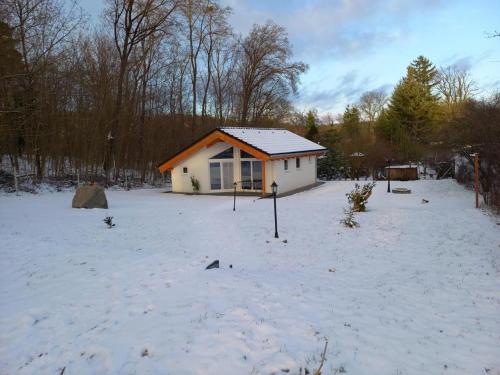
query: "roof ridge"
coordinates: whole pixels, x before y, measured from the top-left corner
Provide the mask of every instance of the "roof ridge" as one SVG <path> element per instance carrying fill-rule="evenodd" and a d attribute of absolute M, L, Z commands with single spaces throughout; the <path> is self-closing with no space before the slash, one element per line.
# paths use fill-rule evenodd
<path fill-rule="evenodd" d="M 284 130 L 289 131 L 288 129 L 284 128 L 267 128 L 249 127 L 235 127 L 226 126 L 222 127 L 218 127 L 218 129 L 236 129 L 255 130 Z"/>

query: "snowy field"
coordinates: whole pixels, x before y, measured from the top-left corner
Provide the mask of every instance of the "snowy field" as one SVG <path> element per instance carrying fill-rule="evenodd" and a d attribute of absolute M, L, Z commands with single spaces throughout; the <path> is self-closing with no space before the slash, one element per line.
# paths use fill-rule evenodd
<path fill-rule="evenodd" d="M 271 199 L 238 198 L 236 212 L 232 212 L 232 197 L 168 195 L 159 190 L 107 191 L 110 210 L 72 210 L 70 192 L 0 196 L 0 374 L 298 374 L 317 369 L 326 338 L 329 342 L 322 374 L 500 374 L 500 231 L 499 220 L 473 207 L 474 195 L 451 180 L 393 183 L 393 187 L 410 187 L 412 195 L 387 194 L 385 182 L 378 184 L 368 205 L 368 212 L 356 215 L 361 227 L 351 230 L 339 224 L 352 182 L 330 182 L 312 190 L 277 200 L 280 240 L 273 239 L 273 203 Z M 113 216 L 116 227 L 108 230 L 102 220 L 107 215 Z M 221 269 L 204 270 L 213 259 L 220 259 Z M 422 197 L 431 202 L 422 205 Z"/>

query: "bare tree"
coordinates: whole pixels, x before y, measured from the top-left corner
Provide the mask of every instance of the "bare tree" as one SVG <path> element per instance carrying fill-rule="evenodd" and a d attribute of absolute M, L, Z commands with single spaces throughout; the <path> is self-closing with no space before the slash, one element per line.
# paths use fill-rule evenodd
<path fill-rule="evenodd" d="M 473 98 L 476 91 L 475 83 L 467 70 L 456 66 L 448 66 L 440 69 L 438 75 L 438 81 L 436 87 L 445 105 L 448 117 L 451 119 L 455 118 L 459 113 L 463 104 L 468 100 Z"/>
<path fill-rule="evenodd" d="M 231 35 L 231 31 L 229 26 L 227 23 L 227 17 L 229 16 L 231 9 L 227 7 L 223 8 L 219 6 L 215 3 L 211 3 L 207 24 L 207 35 L 204 42 L 204 46 L 206 69 L 206 74 L 202 77 L 203 85 L 202 108 L 202 113 L 201 111 L 203 122 L 207 115 L 207 109 L 209 94 L 209 89 L 212 81 L 213 69 L 213 57 L 215 49 L 223 47 L 217 42 L 220 40 L 225 40 L 228 35 Z"/>
<path fill-rule="evenodd" d="M 234 113 L 234 100 L 237 92 L 236 88 L 238 56 L 239 52 L 237 43 L 229 37 L 217 40 L 212 57 L 213 76 L 212 83 L 212 94 L 214 105 L 215 116 L 220 123 L 224 123 L 231 114 Z"/>
<path fill-rule="evenodd" d="M 83 20 L 83 14 L 74 1 L 67 3 L 56 0 L 4 0 L 0 6 L 0 14 L 13 26 L 15 39 L 19 41 L 19 49 L 22 56 L 23 68 L 26 79 L 23 80 L 25 92 L 25 126 L 30 143 L 34 151 L 36 174 L 39 180 L 43 177 L 45 167 L 42 140 L 43 133 L 47 133 L 47 122 L 42 117 L 49 113 L 48 109 L 42 110 L 41 106 L 47 103 L 45 95 L 47 91 L 44 87 L 50 71 L 56 64 L 68 43 L 72 34 L 76 30 Z"/>
<path fill-rule="evenodd" d="M 239 71 L 241 83 L 241 91 L 239 100 L 241 125 L 246 125 L 250 120 L 255 122 L 255 118 L 251 118 L 251 106 L 255 105 L 254 113 L 258 114 L 271 105 L 279 106 L 285 104 L 289 95 L 296 93 L 298 80 L 301 73 L 306 72 L 307 66 L 304 62 L 291 62 L 292 50 L 285 29 L 269 21 L 264 25 L 254 25 L 250 33 L 242 42 L 242 53 Z M 276 94 L 280 100 L 276 101 Z"/>
<path fill-rule="evenodd" d="M 142 1 L 134 0 L 108 0 L 108 7 L 106 10 L 106 17 L 113 24 L 114 41 L 119 57 L 120 64 L 117 85 L 117 91 L 113 118 L 110 125 L 107 141 L 107 152 L 104 163 L 105 170 L 109 172 L 109 164 L 111 160 L 115 158 L 114 151 L 114 141 L 117 136 L 123 104 L 124 82 L 129 62 L 130 57 L 135 47 L 137 46 L 150 36 L 161 31 L 161 28 L 177 7 L 177 0 L 146 0 Z"/>
<path fill-rule="evenodd" d="M 388 101 L 388 97 L 386 92 L 381 90 L 375 90 L 363 93 L 359 101 L 358 106 L 362 114 L 369 123 L 370 128 L 378 118 Z"/>
<path fill-rule="evenodd" d="M 193 135 L 196 127 L 197 104 L 197 95 L 199 68 L 199 56 L 208 33 L 208 19 L 214 10 L 214 6 L 210 0 L 186 0 L 181 8 L 187 26 L 188 56 L 190 67 L 192 106 L 192 113 L 191 128 Z"/>

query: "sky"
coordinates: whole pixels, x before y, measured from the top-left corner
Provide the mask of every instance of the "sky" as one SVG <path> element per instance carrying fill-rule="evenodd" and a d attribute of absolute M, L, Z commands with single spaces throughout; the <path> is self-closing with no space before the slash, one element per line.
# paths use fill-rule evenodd
<path fill-rule="evenodd" d="M 438 67 L 456 65 L 469 69 L 478 89 L 477 94 L 480 98 L 500 89 L 500 38 L 488 38 L 488 34 L 500 29 L 500 0 L 243 0 L 220 0 L 221 4 L 232 8 L 230 22 L 236 32 L 245 36 L 254 24 L 262 24 L 269 20 L 285 27 L 292 45 L 294 60 L 306 62 L 310 68 L 301 78 L 298 95 L 292 99 L 297 110 L 306 111 L 314 108 L 320 115 L 330 113 L 334 115 L 342 113 L 346 105 L 356 103 L 364 91 L 383 89 L 390 95 L 395 84 L 405 75 L 406 68 L 418 55 L 424 55 Z M 95 18 L 103 4 L 98 0 L 81 0 L 82 6 Z"/>

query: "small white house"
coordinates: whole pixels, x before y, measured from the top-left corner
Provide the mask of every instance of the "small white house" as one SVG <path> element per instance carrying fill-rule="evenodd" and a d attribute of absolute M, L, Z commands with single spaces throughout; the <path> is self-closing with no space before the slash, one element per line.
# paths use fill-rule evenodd
<path fill-rule="evenodd" d="M 204 194 L 233 192 L 235 181 L 237 191 L 261 193 L 264 197 L 271 193 L 271 185 L 274 180 L 278 185 L 278 194 L 284 193 L 314 185 L 316 183 L 317 157 L 325 154 L 325 148 L 285 129 L 269 128 L 255 128 L 225 127 L 214 130 L 173 156 L 158 166 L 160 172 L 171 171 L 172 191 L 182 193 L 193 193 L 192 179 L 196 179 L 199 183 L 199 192 Z"/>

